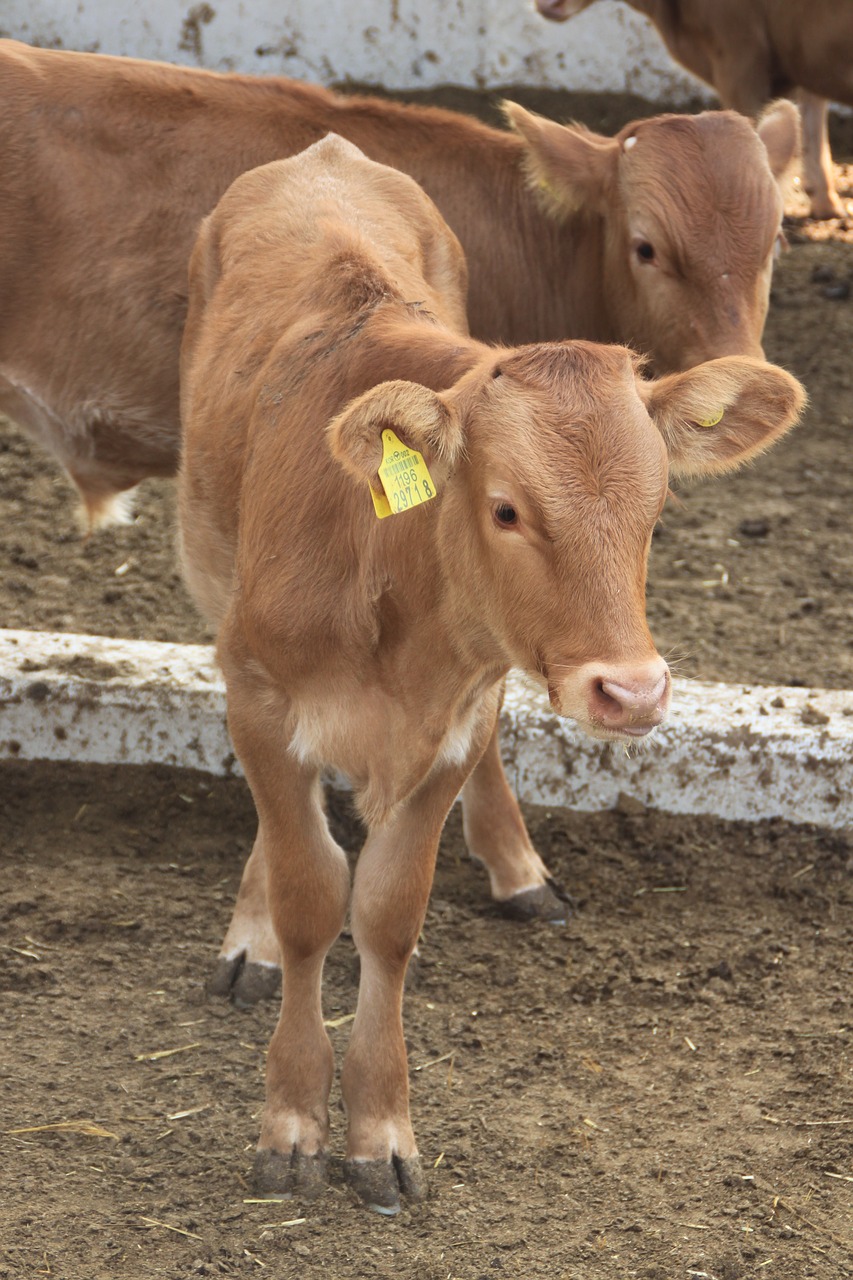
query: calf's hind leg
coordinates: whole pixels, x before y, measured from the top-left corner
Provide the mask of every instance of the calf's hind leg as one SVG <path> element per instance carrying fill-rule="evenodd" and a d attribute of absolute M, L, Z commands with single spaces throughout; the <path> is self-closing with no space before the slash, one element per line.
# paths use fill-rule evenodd
<path fill-rule="evenodd" d="M 565 921 L 569 911 L 566 897 L 554 881 L 532 843 L 516 798 L 509 787 L 500 754 L 498 717 L 482 757 L 467 781 L 462 793 L 463 827 L 467 846 L 472 857 L 485 865 L 489 875 L 492 895 L 505 915 L 518 920 L 542 919 L 556 923 Z"/>
<path fill-rule="evenodd" d="M 211 995 L 230 996 L 237 1007 L 248 1008 L 264 998 L 279 998 L 281 991 L 281 969 L 280 950 L 268 906 L 267 873 L 260 827 L 252 851 L 244 869 L 233 914 L 208 989 Z"/>

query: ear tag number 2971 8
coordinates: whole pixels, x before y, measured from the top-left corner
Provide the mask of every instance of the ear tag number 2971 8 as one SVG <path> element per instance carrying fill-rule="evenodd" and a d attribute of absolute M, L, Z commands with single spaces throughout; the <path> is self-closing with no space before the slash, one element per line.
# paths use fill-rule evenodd
<path fill-rule="evenodd" d="M 381 519 L 387 516 L 401 513 L 432 499 L 436 494 L 436 489 L 422 455 L 402 442 L 389 427 L 382 431 L 383 458 L 379 468 L 379 475 L 385 494 L 376 494 L 371 485 L 371 493 L 377 517 Z"/>

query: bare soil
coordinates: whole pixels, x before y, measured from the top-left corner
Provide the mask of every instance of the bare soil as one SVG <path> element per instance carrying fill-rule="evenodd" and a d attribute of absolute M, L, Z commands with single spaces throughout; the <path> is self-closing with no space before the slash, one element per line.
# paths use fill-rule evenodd
<path fill-rule="evenodd" d="M 407 997 L 413 1119 L 430 1173 L 430 1200 L 389 1222 L 352 1204 L 335 1165 L 330 1189 L 316 1205 L 255 1203 L 247 1181 L 262 1106 L 264 1054 L 276 1013 L 270 1004 L 244 1012 L 204 995 L 253 833 L 252 804 L 243 783 L 166 770 L 13 764 L 0 766 L 0 1277 L 93 1280 L 235 1275 L 527 1280 L 688 1280 L 832 1280 L 853 1275 L 853 1112 L 850 1083 L 851 835 L 777 823 L 743 825 L 646 813 L 526 812 L 538 846 L 576 901 L 567 927 L 506 923 L 489 903 L 485 878 L 465 857 L 457 813 L 445 833 L 415 989 Z M 766 351 L 806 382 L 812 405 L 792 437 L 741 475 L 682 488 L 654 540 L 648 610 L 656 639 L 686 675 L 745 682 L 853 688 L 850 430 L 853 426 L 850 354 L 853 337 L 853 220 L 812 225 L 795 195 L 768 323 Z M 0 430 L 0 617 L 6 626 L 193 641 L 205 638 L 174 571 L 171 486 L 144 484 L 133 525 L 85 540 L 75 531 L 72 490 L 55 466 L 5 423 Z M 543 112 L 610 130 L 650 108 L 634 99 L 515 93 Z M 327 964 L 326 1013 L 338 1057 L 346 1044 L 357 981 L 352 942 L 343 937 Z M 853 198 L 853 122 L 838 121 L 833 141 L 844 193 Z M 354 853 L 360 836 L 343 796 L 330 797 L 336 834 Z M 445 104 L 485 110 L 483 101 L 454 90 Z M 333 1151 L 341 1156 L 343 1118 L 335 1095 Z"/>

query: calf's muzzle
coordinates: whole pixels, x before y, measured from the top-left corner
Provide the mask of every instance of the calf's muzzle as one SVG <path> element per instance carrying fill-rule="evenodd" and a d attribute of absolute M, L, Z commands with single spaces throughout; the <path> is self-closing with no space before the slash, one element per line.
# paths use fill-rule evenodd
<path fill-rule="evenodd" d="M 593 682 L 589 697 L 590 719 L 603 727 L 633 737 L 643 737 L 663 721 L 668 708 L 670 684 L 669 673 L 664 660 L 659 660 L 646 671 L 617 670 L 603 675 Z"/>
<path fill-rule="evenodd" d="M 658 654 L 640 663 L 589 663 L 578 669 L 559 691 L 551 687 L 551 702 L 558 714 L 574 716 L 586 731 L 596 736 L 640 739 L 646 736 L 664 720 L 668 711 L 671 689 L 670 673 L 666 663 Z"/>

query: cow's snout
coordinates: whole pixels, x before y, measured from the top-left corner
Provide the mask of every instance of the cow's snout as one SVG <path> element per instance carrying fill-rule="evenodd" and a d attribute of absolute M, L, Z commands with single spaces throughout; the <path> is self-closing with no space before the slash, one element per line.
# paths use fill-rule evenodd
<path fill-rule="evenodd" d="M 666 663 L 657 653 L 653 658 L 633 663 L 587 663 L 569 674 L 559 685 L 549 680 L 549 689 L 552 705 L 559 714 L 574 717 L 589 734 L 601 737 L 643 738 L 662 722 L 667 715 L 671 690 L 670 672 Z"/>
<path fill-rule="evenodd" d="M 632 737 L 643 737 L 663 721 L 667 713 L 670 691 L 669 670 L 661 658 L 644 668 L 607 671 L 592 679 L 588 699 L 589 718 L 593 724 L 607 730 Z"/>
<path fill-rule="evenodd" d="M 536 0 L 536 8 L 541 15 L 549 19 L 562 22 L 571 17 L 584 7 L 583 0 Z"/>

